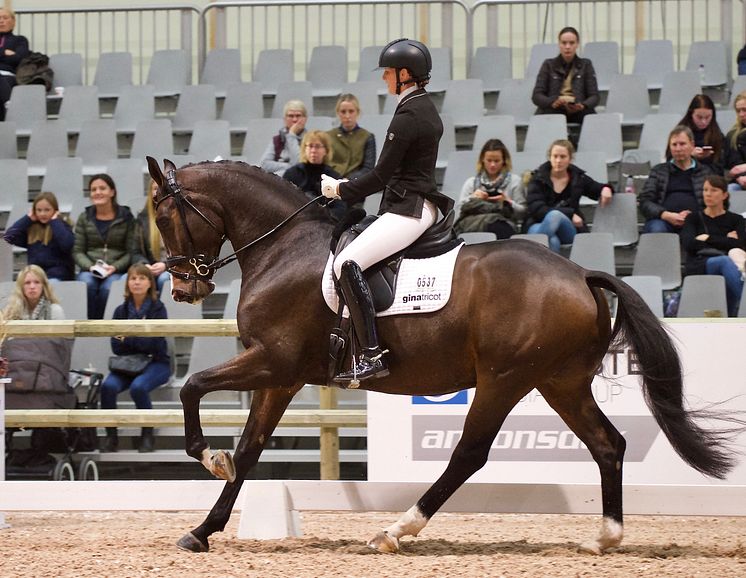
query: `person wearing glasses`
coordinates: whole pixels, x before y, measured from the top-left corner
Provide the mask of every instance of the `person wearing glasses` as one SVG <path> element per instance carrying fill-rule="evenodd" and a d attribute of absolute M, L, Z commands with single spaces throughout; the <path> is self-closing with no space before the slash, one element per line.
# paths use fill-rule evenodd
<path fill-rule="evenodd" d="M 316 130 L 306 131 L 301 144 L 300 161 L 289 168 L 283 173 L 283 178 L 298 186 L 310 199 L 321 195 L 321 181 L 322 173 L 337 179 L 343 178 L 340 174 L 327 164 L 331 157 L 331 144 L 329 135 L 325 131 Z M 333 219 L 340 220 L 348 208 L 343 201 L 337 201 L 328 205 L 329 212 Z"/>
<path fill-rule="evenodd" d="M 260 162 L 261 169 L 282 176 L 287 169 L 300 161 L 300 145 L 306 129 L 307 111 L 305 104 L 299 100 L 290 100 L 285 105 L 283 111 L 284 126 L 271 140 L 264 152 Z"/>

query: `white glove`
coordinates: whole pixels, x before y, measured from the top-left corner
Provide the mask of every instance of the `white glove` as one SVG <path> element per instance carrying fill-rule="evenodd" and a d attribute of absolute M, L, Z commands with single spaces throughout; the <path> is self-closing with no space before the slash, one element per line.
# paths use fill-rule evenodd
<path fill-rule="evenodd" d="M 346 180 L 340 180 L 330 177 L 326 174 L 322 174 L 321 181 L 321 191 L 323 195 L 327 198 L 332 199 L 339 199 L 340 197 L 338 192 L 339 182 L 346 182 Z"/>

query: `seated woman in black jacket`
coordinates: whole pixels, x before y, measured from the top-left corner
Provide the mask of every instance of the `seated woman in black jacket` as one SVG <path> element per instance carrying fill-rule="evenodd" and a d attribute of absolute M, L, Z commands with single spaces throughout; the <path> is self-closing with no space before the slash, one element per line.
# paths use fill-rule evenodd
<path fill-rule="evenodd" d="M 581 169 L 571 163 L 574 153 L 574 146 L 568 140 L 555 140 L 550 147 L 548 154 L 549 160 L 540 166 L 533 173 L 527 189 L 528 218 L 524 223 L 524 229 L 531 234 L 539 233 L 548 235 L 550 249 L 559 253 L 561 244 L 571 244 L 577 232 L 587 231 L 585 219 L 579 207 L 580 198 L 584 195 L 590 198 L 600 200 L 600 205 L 604 206 L 611 201 L 613 191 L 610 185 L 596 182 Z"/>
<path fill-rule="evenodd" d="M 321 179 L 322 173 L 339 180 L 343 177 L 327 164 L 330 160 L 332 154 L 330 137 L 326 132 L 318 130 L 306 131 L 301 144 L 300 162 L 287 169 L 283 175 L 284 179 L 293 183 L 306 193 L 309 199 L 321 195 Z M 346 204 L 340 199 L 328 205 L 332 217 L 339 221 L 347 209 Z"/>
<path fill-rule="evenodd" d="M 7 7 L 0 7 L 0 121 L 5 120 L 5 106 L 10 97 L 11 90 L 16 84 L 15 74 L 19 64 L 30 52 L 27 37 L 13 34 L 13 30 L 16 22 L 15 13 Z"/>
<path fill-rule="evenodd" d="M 744 263 L 746 259 L 746 225 L 743 216 L 728 210 L 728 195 L 726 179 L 719 175 L 710 175 L 705 178 L 703 190 L 703 198 L 705 207 L 702 211 L 692 212 L 686 217 L 681 233 L 682 244 L 686 252 L 685 274 L 690 275 L 721 275 L 725 279 L 728 316 L 737 318 L 743 287 Z"/>
<path fill-rule="evenodd" d="M 151 409 L 150 391 L 167 382 L 171 374 L 170 360 L 166 341 L 164 337 L 111 337 L 111 345 L 114 355 L 146 354 L 151 356 L 150 361 L 142 372 L 135 376 L 127 375 L 113 371 L 103 381 L 101 391 L 101 409 L 116 409 L 117 394 L 129 388 L 130 394 L 138 409 Z M 139 263 L 130 267 L 128 271 L 123 303 L 115 309 L 113 319 L 167 319 L 166 307 L 157 297 L 155 279 L 147 264 Z M 154 443 L 153 429 L 143 427 L 139 448 L 139 452 L 152 452 Z M 106 428 L 107 435 L 104 451 L 117 451 L 118 446 L 117 428 Z"/>

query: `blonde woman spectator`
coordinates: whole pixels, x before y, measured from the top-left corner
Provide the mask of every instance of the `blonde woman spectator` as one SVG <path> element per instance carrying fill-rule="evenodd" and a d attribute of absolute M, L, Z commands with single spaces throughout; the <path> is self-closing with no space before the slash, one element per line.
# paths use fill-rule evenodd
<path fill-rule="evenodd" d="M 10 244 L 27 249 L 27 262 L 42 268 L 49 279 L 64 280 L 72 280 L 74 276 L 74 264 L 72 254 L 74 243 L 74 236 L 71 225 L 60 215 L 57 197 L 52 192 L 41 192 L 36 196 L 28 213 L 6 230 L 3 238 Z"/>
<path fill-rule="evenodd" d="M 736 121 L 734 125 L 725 137 L 725 144 L 723 156 L 725 168 L 727 172 L 726 176 L 730 179 L 729 190 L 737 190 L 746 189 L 746 90 L 737 95 L 734 102 L 734 106 L 736 113 Z"/>
<path fill-rule="evenodd" d="M 138 253 L 134 258 L 134 262 L 141 262 L 146 264 L 156 280 L 157 292 L 159 296 L 166 281 L 170 279 L 170 274 L 166 269 L 164 247 L 160 233 L 155 222 L 155 216 L 154 193 L 157 186 L 155 182 L 151 180 L 149 185 L 144 207 L 137 216 L 136 223 L 136 234 Z"/>
<path fill-rule="evenodd" d="M 375 136 L 370 132 L 359 126 L 358 119 L 361 113 L 359 101 L 355 95 L 347 93 L 339 96 L 335 109 L 339 122 L 339 127 L 327 131 L 331 144 L 331 157 L 329 164 L 334 170 L 345 178 L 354 179 L 370 171 L 375 166 L 376 154 Z"/>

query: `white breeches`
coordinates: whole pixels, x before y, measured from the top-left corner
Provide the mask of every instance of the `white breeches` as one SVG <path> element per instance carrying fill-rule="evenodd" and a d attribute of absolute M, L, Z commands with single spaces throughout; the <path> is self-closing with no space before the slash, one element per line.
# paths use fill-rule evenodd
<path fill-rule="evenodd" d="M 333 264 L 335 276 L 339 279 L 342 265 L 347 261 L 354 261 L 363 271 L 385 258 L 409 246 L 437 221 L 438 209 L 432 202 L 425 200 L 421 218 L 404 216 L 392 213 L 385 213 L 381 215 L 337 256 Z"/>

